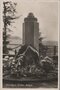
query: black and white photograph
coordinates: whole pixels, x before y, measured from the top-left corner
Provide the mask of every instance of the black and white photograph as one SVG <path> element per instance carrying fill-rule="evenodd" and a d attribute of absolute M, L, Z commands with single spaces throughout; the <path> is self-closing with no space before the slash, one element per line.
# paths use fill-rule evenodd
<path fill-rule="evenodd" d="M 3 0 L 2 3 L 2 39 L 2 88 L 11 88 L 9 89 L 16 88 L 33 88 L 31 89 L 36 88 L 34 89 L 41 88 L 46 88 L 51 89 L 53 88 L 57 90 L 58 88 L 58 70 L 59 72 L 58 65 L 58 47 L 59 49 L 58 40 L 58 4 L 58 0 L 54 1 L 55 0 Z"/>

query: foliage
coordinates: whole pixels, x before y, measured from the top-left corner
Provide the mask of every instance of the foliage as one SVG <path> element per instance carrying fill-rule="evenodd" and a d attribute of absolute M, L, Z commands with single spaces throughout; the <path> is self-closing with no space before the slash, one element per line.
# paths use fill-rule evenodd
<path fill-rule="evenodd" d="M 38 63 L 39 63 L 40 67 L 38 66 L 39 65 L 34 62 L 34 63 L 31 64 L 29 60 L 31 60 L 34 61 L 34 57 L 33 57 L 33 54 L 31 54 L 31 55 L 33 59 L 31 59 L 29 56 L 30 55 L 30 53 L 29 53 L 30 52 L 29 50 L 31 49 L 25 51 L 29 51 L 27 54 L 26 52 L 24 54 L 20 54 L 20 56 L 16 58 L 14 57 L 13 59 L 12 57 L 8 58 L 7 60 L 4 60 L 4 64 L 3 67 L 4 67 L 4 73 L 6 73 L 7 70 L 7 74 L 11 75 L 11 77 L 13 77 L 13 78 L 22 78 L 22 77 L 27 78 L 28 76 L 29 78 L 38 78 L 43 80 L 43 79 L 48 79 L 49 80 L 49 79 L 57 78 L 57 70 L 55 69 L 54 63 L 53 63 L 53 60 L 50 58 L 46 56 L 44 59 L 40 61 L 40 63 L 39 63 L 39 60 Z M 28 62 L 27 62 L 28 59 Z M 29 54 L 28 54 L 29 53 Z M 26 57 L 26 58 L 25 57 Z M 27 57 L 28 57 L 28 58 Z M 37 60 L 37 59 L 36 59 Z M 29 63 L 28 62 L 29 62 Z M 5 64 L 6 63 L 6 64 Z"/>
<path fill-rule="evenodd" d="M 39 53 L 40 57 L 42 55 L 44 58 L 46 55 L 46 54 L 48 47 L 44 45 L 43 45 L 42 41 L 46 38 L 41 36 L 42 34 L 43 33 L 39 32 Z"/>
<path fill-rule="evenodd" d="M 3 32 L 3 53 L 7 53 L 6 54 L 8 53 L 8 49 L 7 46 L 9 43 L 8 39 L 9 35 L 7 34 L 7 30 L 10 31 L 12 30 L 9 29 L 9 25 L 10 27 L 12 22 L 13 24 L 13 20 L 19 18 L 17 17 L 16 16 L 16 8 L 15 10 L 17 3 L 13 3 L 10 1 L 6 1 L 8 2 L 3 2 L 3 21 L 4 25 Z"/>
<path fill-rule="evenodd" d="M 41 59 L 41 63 L 40 61 L 41 67 L 46 71 L 44 72 L 49 73 L 52 69 L 53 71 L 54 67 L 53 60 L 50 58 L 46 56 L 42 61 Z"/>

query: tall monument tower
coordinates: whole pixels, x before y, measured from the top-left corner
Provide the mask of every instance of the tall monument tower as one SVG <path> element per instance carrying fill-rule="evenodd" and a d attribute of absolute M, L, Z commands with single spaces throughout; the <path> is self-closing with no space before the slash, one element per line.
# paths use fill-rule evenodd
<path fill-rule="evenodd" d="M 37 49 L 39 52 L 39 23 L 37 22 L 37 18 L 34 17 L 33 13 L 29 13 L 27 17 L 24 19 L 23 28 L 23 44 L 31 45 Z"/>

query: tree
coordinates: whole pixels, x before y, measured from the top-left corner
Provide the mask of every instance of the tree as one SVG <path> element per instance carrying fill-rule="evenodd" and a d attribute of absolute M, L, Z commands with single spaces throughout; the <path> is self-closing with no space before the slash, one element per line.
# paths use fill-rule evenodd
<path fill-rule="evenodd" d="M 46 56 L 47 48 L 48 50 L 47 46 L 43 45 L 42 40 L 45 39 L 45 38 L 41 36 L 41 32 L 39 32 L 39 52 L 40 56 L 46 57 L 44 56 Z"/>
<path fill-rule="evenodd" d="M 16 16 L 16 8 L 15 10 L 17 3 L 13 3 L 10 1 L 6 1 L 8 2 L 3 2 L 3 21 L 4 25 L 3 32 L 3 53 L 7 54 L 8 52 L 7 44 L 8 45 L 9 44 L 8 37 L 11 36 L 7 34 L 7 30 L 12 31 L 9 29 L 9 25 L 10 27 L 12 22 L 13 24 L 13 20 L 19 18 L 17 17 Z"/>

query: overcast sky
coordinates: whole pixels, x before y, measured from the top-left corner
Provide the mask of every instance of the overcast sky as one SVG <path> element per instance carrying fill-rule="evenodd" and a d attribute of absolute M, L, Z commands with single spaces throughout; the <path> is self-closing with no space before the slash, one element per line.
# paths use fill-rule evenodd
<path fill-rule="evenodd" d="M 58 3 L 56 2 L 40 2 L 40 0 L 30 0 L 32 1 L 26 0 L 19 0 L 19 2 L 17 2 L 17 0 L 16 1 L 17 3 L 17 5 L 16 9 L 18 14 L 16 15 L 20 16 L 18 15 L 23 15 L 18 19 L 17 19 L 14 25 L 16 28 L 13 28 L 13 33 L 11 33 L 22 38 L 22 32 L 23 28 L 22 23 L 24 22 L 24 18 L 27 17 L 28 13 L 31 12 L 33 13 L 36 18 L 37 18 L 39 23 L 39 27 L 43 37 L 45 37 L 46 40 L 52 40 L 57 41 L 58 39 Z"/>

